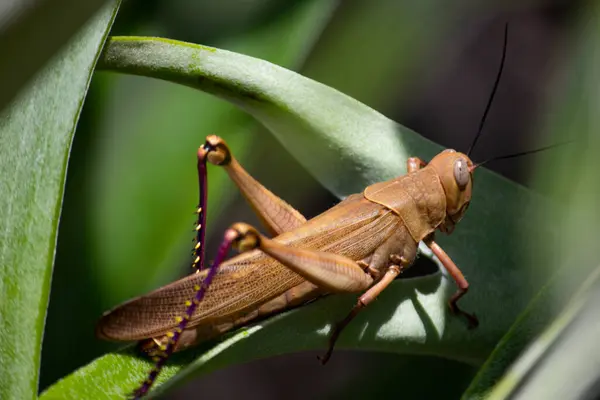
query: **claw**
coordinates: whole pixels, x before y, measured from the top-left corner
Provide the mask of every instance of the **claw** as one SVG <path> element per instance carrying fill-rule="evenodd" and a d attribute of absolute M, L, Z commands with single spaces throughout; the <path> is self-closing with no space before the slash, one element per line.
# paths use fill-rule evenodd
<path fill-rule="evenodd" d="M 468 323 L 468 329 L 472 330 L 478 327 L 479 323 L 478 319 L 475 314 L 473 314 L 466 312 L 462 310 L 454 303 L 449 303 L 450 309 L 453 315 L 461 315 L 465 317 L 467 319 Z"/>

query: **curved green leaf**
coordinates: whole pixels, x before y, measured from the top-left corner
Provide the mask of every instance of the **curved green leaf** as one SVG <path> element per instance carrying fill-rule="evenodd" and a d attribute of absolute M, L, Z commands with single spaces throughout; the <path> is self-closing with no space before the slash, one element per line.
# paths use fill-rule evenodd
<path fill-rule="evenodd" d="M 341 196 L 361 190 L 366 184 L 393 177 L 404 169 L 403 161 L 411 154 L 432 153 L 439 148 L 420 136 L 408 134 L 403 137 L 409 143 L 401 143 L 397 133 L 410 132 L 360 103 L 332 89 L 268 62 L 228 51 L 158 38 L 136 37 L 117 37 L 111 39 L 98 68 L 139 75 L 151 76 L 187 85 L 221 97 L 237 105 L 254 116 L 275 134 L 285 147 L 292 150 L 293 154 L 321 183 L 335 194 Z M 367 132 L 381 132 L 373 141 Z"/>
<path fill-rule="evenodd" d="M 32 83 L 0 117 L 0 218 L 3 222 L 0 243 L 0 330 L 4 339 L 0 343 L 0 397 L 20 399 L 36 397 L 42 335 L 44 326 L 65 177 L 71 141 L 95 63 L 118 8 L 118 2 L 113 1 L 57 59 L 35 79 Z"/>
<path fill-rule="evenodd" d="M 412 154 L 428 159 L 442 148 L 344 94 L 285 69 L 261 60 L 223 50 L 158 38 L 126 37 L 112 39 L 106 49 L 100 66 L 104 69 L 159 78 L 197 88 L 230 101 L 248 112 L 270 129 L 285 147 L 326 187 L 341 197 L 361 190 L 367 185 L 403 173 L 407 157 Z M 540 214 L 546 206 L 544 200 L 522 187 L 481 168 L 476 174 L 475 192 L 469 213 L 450 238 L 440 237 L 439 241 L 462 269 L 471 283 L 472 290 L 462 303 L 465 309 L 476 311 L 482 323 L 478 329 L 469 332 L 462 320 L 449 315 L 445 302 L 456 288 L 444 272 L 421 278 L 403 280 L 392 285 L 369 310 L 355 320 L 340 339 L 340 347 L 418 354 L 432 354 L 477 364 L 482 362 L 546 279 L 542 273 L 524 285 L 519 266 L 530 252 L 519 243 L 522 235 L 543 235 L 551 242 L 553 238 L 552 231 L 540 233 L 543 226 Z M 323 349 L 331 323 L 343 317 L 355 300 L 355 296 L 336 296 L 267 321 L 242 332 L 206 353 L 199 349 L 188 354 L 204 354 L 181 374 L 178 379 L 207 372 L 222 366 L 277 354 L 308 349 Z M 58 384 L 67 387 L 79 379 L 89 387 L 101 384 L 89 373 L 100 365 L 111 362 L 111 374 L 129 373 L 133 382 L 142 378 L 148 364 L 133 357 L 110 355 L 98 360 Z M 163 378 L 169 377 L 188 362 L 183 361 L 167 370 Z M 535 261 L 543 269 L 543 257 Z"/>

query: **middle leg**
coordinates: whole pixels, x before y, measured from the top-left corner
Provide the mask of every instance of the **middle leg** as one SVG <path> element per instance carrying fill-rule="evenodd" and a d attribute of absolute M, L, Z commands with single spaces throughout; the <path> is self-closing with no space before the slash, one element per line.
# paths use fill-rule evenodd
<path fill-rule="evenodd" d="M 431 236 L 425 240 L 425 243 L 438 258 L 445 268 L 455 281 L 458 287 L 458 289 L 450 299 L 448 304 L 452 313 L 458 315 L 462 315 L 467 319 L 470 329 L 476 328 L 479 324 L 478 318 L 473 314 L 463 311 L 457 304 L 458 300 L 466 294 L 469 288 L 469 284 L 459 268 L 442 248 L 433 240 L 433 236 Z"/>
<path fill-rule="evenodd" d="M 328 350 L 324 356 L 317 356 L 323 365 L 327 363 L 331 356 L 336 342 L 340 334 L 347 325 L 353 320 L 355 316 L 377 298 L 380 293 L 387 288 L 409 263 L 404 259 L 402 257 L 402 261 L 406 265 L 394 265 L 390 266 L 380 281 L 379 281 L 362 295 L 358 300 L 357 303 L 346 317 L 335 325 L 329 339 Z"/>

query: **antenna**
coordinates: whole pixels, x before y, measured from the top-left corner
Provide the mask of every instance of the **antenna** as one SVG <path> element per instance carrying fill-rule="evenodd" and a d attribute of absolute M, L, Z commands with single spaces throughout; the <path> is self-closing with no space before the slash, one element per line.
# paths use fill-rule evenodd
<path fill-rule="evenodd" d="M 505 63 L 507 49 L 508 29 L 508 24 L 506 22 L 504 32 L 504 42 L 502 56 L 499 69 L 496 78 L 494 85 L 483 115 L 479 125 L 478 131 L 467 153 L 469 157 L 483 131 L 482 130 L 496 93 L 504 67 Z"/>
<path fill-rule="evenodd" d="M 471 169 L 472 170 L 485 164 L 489 162 L 499 160 L 513 158 L 536 153 L 554 148 L 560 146 L 572 143 L 573 141 L 567 141 L 565 142 L 557 143 L 536 149 L 525 151 L 510 154 L 506 155 L 498 156 L 491 158 L 479 163 L 475 164 Z"/>

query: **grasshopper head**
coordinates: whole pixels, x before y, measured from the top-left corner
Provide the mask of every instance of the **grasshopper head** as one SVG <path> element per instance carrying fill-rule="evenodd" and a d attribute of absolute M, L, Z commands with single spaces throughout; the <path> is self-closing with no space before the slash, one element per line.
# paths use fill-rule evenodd
<path fill-rule="evenodd" d="M 448 233 L 452 232 L 454 225 L 461 220 L 469 205 L 472 193 L 473 177 L 474 164 L 468 156 L 454 150 L 448 149 L 443 151 L 433 158 L 429 164 L 438 174 L 446 196 L 446 221 L 440 229 Z"/>

